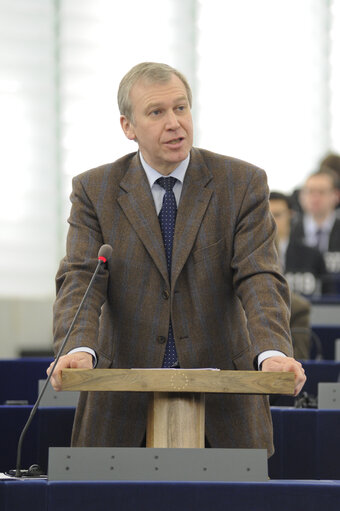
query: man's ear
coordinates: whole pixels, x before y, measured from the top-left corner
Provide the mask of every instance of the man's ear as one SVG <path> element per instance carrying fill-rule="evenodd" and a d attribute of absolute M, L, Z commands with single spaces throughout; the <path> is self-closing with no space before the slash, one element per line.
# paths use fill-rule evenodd
<path fill-rule="evenodd" d="M 134 128 L 132 123 L 126 116 L 122 115 L 120 117 L 120 123 L 126 137 L 130 140 L 136 140 L 136 137 Z"/>

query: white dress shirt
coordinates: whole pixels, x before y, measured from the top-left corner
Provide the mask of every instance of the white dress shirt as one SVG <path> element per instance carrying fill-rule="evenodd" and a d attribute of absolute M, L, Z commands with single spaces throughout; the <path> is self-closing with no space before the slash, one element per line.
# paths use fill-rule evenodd
<path fill-rule="evenodd" d="M 316 223 L 312 216 L 307 214 L 303 216 L 304 240 L 307 245 L 312 247 L 316 247 L 323 253 L 328 251 L 329 241 L 330 234 L 336 219 L 336 213 L 332 212 L 321 225 Z M 320 243 L 318 246 L 318 231 L 322 231 Z"/>
<path fill-rule="evenodd" d="M 141 153 L 139 153 L 140 155 L 141 162 L 146 174 L 151 190 L 155 204 L 157 215 L 158 216 L 162 206 L 163 198 L 165 193 L 165 189 L 155 182 L 161 177 L 173 177 L 177 179 L 177 180 L 173 188 L 177 206 L 178 207 L 179 202 L 182 190 L 184 179 L 189 164 L 190 158 L 190 153 L 187 158 L 180 163 L 172 173 L 167 176 L 161 174 L 150 166 L 144 159 Z"/>

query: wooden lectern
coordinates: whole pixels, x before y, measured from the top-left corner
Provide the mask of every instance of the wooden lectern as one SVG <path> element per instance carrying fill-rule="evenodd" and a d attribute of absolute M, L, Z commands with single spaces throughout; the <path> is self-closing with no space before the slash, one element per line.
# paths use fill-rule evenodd
<path fill-rule="evenodd" d="M 294 374 L 287 372 L 232 371 L 208 369 L 94 369 L 90 370 L 76 369 L 65 369 L 62 373 L 62 390 L 71 391 L 131 391 L 150 392 L 150 396 L 147 423 L 147 447 L 158 448 L 203 448 L 205 433 L 205 393 L 269 394 L 285 394 L 292 395 L 294 391 Z"/>

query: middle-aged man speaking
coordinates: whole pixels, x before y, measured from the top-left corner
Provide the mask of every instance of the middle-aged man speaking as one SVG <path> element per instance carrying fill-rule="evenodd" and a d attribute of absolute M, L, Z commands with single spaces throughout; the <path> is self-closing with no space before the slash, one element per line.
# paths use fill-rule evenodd
<path fill-rule="evenodd" d="M 69 340 L 68 353 L 60 358 L 52 379 L 53 386 L 60 390 L 62 368 L 134 368 L 180 367 L 185 368 L 219 368 L 225 370 L 290 371 L 295 373 L 295 394 L 299 393 L 305 381 L 304 369 L 293 357 L 289 328 L 289 295 L 286 283 L 280 272 L 274 244 L 275 224 L 268 207 L 268 190 L 264 171 L 248 163 L 193 147 L 193 129 L 191 111 L 191 90 L 184 76 L 172 67 L 156 63 L 141 63 L 130 70 L 121 81 L 118 93 L 121 126 L 126 136 L 138 144 L 138 150 L 114 162 L 86 172 L 74 178 L 66 257 L 62 260 L 57 276 L 57 296 L 54 312 L 55 346 L 57 350 L 65 335 L 96 265 L 98 249 L 103 244 L 112 245 L 113 252 L 106 268 L 101 271 Z M 143 444 L 146 426 L 147 393 L 90 392 L 81 394 L 74 423 L 72 442 L 73 446 L 139 446 Z M 208 394 L 206 398 L 206 439 L 212 447 L 266 448 L 270 456 L 273 451 L 271 416 L 267 396 Z"/>

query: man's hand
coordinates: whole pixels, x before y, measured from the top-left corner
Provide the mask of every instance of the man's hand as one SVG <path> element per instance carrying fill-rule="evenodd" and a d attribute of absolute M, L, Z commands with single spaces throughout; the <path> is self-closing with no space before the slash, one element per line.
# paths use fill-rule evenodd
<path fill-rule="evenodd" d="M 61 357 L 58 362 L 51 378 L 51 383 L 53 387 L 56 391 L 61 391 L 61 371 L 66 368 L 74 368 L 93 369 L 93 358 L 91 354 L 86 352 L 79 352 L 68 354 Z M 46 372 L 48 376 L 52 369 L 54 362 L 52 362 Z"/>
<path fill-rule="evenodd" d="M 294 358 L 288 357 L 275 356 L 265 359 L 262 363 L 262 371 L 271 372 L 293 372 L 295 375 L 295 385 L 294 396 L 297 396 L 301 390 L 306 380 L 305 372 L 300 362 L 296 361 Z"/>

